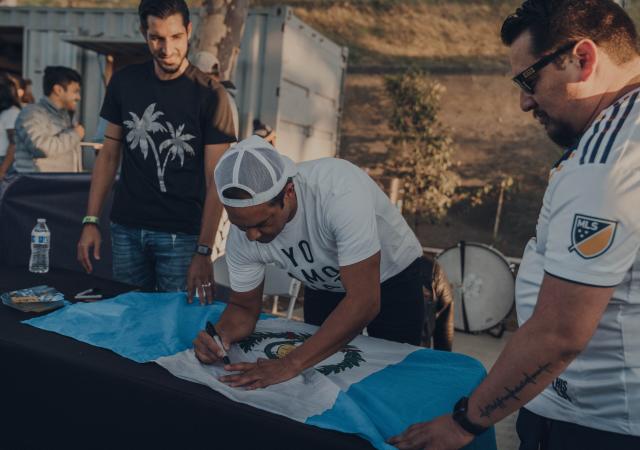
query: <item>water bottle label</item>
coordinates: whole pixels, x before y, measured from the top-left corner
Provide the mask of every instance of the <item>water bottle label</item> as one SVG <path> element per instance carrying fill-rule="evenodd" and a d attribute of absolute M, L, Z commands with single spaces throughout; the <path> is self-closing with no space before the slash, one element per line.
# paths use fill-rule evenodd
<path fill-rule="evenodd" d="M 45 234 L 37 234 L 33 233 L 31 237 L 31 242 L 35 244 L 47 244 L 48 242 L 48 236 Z"/>

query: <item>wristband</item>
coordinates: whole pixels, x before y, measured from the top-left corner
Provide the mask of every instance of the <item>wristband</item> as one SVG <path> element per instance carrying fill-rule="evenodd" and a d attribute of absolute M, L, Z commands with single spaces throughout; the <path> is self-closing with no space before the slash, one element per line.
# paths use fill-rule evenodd
<path fill-rule="evenodd" d="M 82 225 L 89 224 L 99 225 L 99 217 L 95 216 L 85 216 L 82 221 Z"/>

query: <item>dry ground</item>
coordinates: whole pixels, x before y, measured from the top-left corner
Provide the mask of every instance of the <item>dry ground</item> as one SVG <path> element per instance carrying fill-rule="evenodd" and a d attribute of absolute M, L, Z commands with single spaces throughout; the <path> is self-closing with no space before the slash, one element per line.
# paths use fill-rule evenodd
<path fill-rule="evenodd" d="M 496 211 L 497 191 L 489 195 L 482 205 L 474 208 L 462 203 L 454 206 L 445 220 L 437 224 L 422 223 L 417 231 L 423 245 L 445 248 L 462 239 L 492 244 L 510 256 L 520 256 L 527 239 L 533 234 L 549 168 L 560 152 L 530 116 L 519 111 L 517 90 L 509 83 L 507 54 L 499 39 L 499 29 L 503 19 L 520 2 L 508 0 L 453 1 L 423 0 L 422 1 L 388 2 L 314 3 L 302 2 L 296 10 L 298 16 L 330 37 L 350 47 L 349 73 L 346 81 L 344 114 L 341 129 L 341 156 L 367 168 L 384 162 L 394 150 L 389 145 L 390 132 L 386 121 L 391 104 L 384 90 L 384 76 L 403 72 L 411 66 L 427 71 L 446 88 L 442 101 L 441 121 L 449 128 L 457 148 L 454 158 L 464 186 L 470 188 L 498 182 L 507 175 L 516 182 L 507 196 L 498 237 L 495 241 L 492 234 Z"/>

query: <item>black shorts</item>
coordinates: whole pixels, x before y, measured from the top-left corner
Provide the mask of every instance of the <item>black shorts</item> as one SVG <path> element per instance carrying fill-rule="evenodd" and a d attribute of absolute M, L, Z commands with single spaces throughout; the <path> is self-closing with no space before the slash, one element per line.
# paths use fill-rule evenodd
<path fill-rule="evenodd" d="M 519 449 L 524 450 L 640 450 L 640 437 L 599 430 L 571 423 L 546 418 L 538 415 L 522 407 L 517 418 L 516 429 L 521 442 Z"/>
<path fill-rule="evenodd" d="M 420 263 L 420 257 L 404 270 L 381 284 L 381 308 L 379 313 L 367 327 L 367 331 L 370 336 L 413 345 L 420 345 L 424 318 L 424 304 Z M 305 289 L 304 300 L 304 319 L 306 323 L 320 326 L 345 296 L 345 293 L 309 289 Z"/>

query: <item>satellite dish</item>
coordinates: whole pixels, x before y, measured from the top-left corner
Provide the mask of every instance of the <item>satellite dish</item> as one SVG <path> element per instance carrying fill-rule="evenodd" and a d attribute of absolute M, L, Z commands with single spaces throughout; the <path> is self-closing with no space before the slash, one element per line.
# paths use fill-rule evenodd
<path fill-rule="evenodd" d="M 476 332 L 488 330 L 503 323 L 504 318 L 508 315 L 513 305 L 515 296 L 515 281 L 513 273 L 509 264 L 503 255 L 492 247 L 479 243 L 461 241 L 458 245 L 445 250 L 437 256 L 437 260 L 445 272 L 452 287 L 454 298 L 454 325 L 457 330 L 468 332 Z"/>

